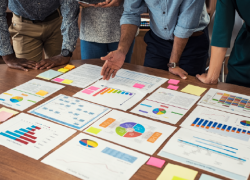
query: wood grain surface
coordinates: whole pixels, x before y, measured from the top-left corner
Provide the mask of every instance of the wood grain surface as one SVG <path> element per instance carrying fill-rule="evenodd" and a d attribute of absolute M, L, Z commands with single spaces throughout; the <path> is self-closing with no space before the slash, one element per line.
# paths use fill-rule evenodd
<path fill-rule="evenodd" d="M 78 180 L 78 178 L 50 166 L 41 163 L 40 161 L 74 137 L 82 132 L 79 131 L 62 143 L 39 160 L 35 160 L 19 153 L 11 150 L 0 145 L 0 180 Z M 179 91 L 187 85 L 190 84 L 207 88 L 211 87 L 243 94 L 250 95 L 250 89 L 243 87 L 224 83 L 220 83 L 217 85 L 205 85 L 198 81 L 195 77 L 189 76 L 187 80 L 182 80 L 166 71 L 129 64 L 124 64 L 123 68 L 152 75 L 154 75 L 170 79 L 172 78 L 181 80 L 179 84 L 180 88 L 177 90 Z M 44 70 L 30 70 L 29 72 L 25 72 L 9 68 L 5 65 L 0 65 L 0 94 L 8 90 L 35 78 L 40 73 L 44 72 Z M 147 165 L 143 165 L 134 175 L 131 179 L 134 180 L 155 180 L 161 173 L 167 163 L 171 163 L 190 168 L 199 172 L 195 179 L 198 180 L 202 173 L 208 174 L 225 180 L 230 180 L 226 178 L 191 166 L 185 165 L 174 161 L 156 156 L 170 138 L 169 137 L 154 154 L 153 156 L 167 161 L 161 169 Z M 43 103 L 60 94 L 71 96 L 82 89 L 73 86 L 65 85 L 66 87 L 61 90 L 24 111 L 26 114 L 31 109 Z M 98 60 L 87 60 L 83 61 L 79 60 L 75 60 L 70 63 L 78 66 L 87 63 L 102 66 L 104 61 Z M 197 105 L 195 104 L 192 108 L 175 126 L 178 127 L 176 131 L 180 128 L 179 126 L 189 114 Z M 161 86 L 165 88 L 169 85 L 167 82 Z M 169 123 L 151 119 L 151 120 L 160 122 L 168 125 Z M 126 112 L 130 113 L 132 108 Z M 61 67 L 56 67 L 55 71 Z"/>

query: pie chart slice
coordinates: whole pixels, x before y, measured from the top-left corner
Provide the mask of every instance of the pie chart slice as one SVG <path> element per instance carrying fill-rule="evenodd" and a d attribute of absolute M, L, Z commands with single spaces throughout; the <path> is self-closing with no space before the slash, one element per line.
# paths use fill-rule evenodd
<path fill-rule="evenodd" d="M 250 121 L 248 121 L 245 120 L 240 122 L 243 126 L 250 126 Z"/>
<path fill-rule="evenodd" d="M 87 147 L 92 148 L 96 148 L 98 145 L 98 143 L 94 141 L 86 139 L 83 139 L 79 141 L 80 144 Z"/>
<path fill-rule="evenodd" d="M 23 99 L 23 97 L 17 96 L 13 97 L 9 100 L 13 103 L 17 103 L 22 101 Z"/>
<path fill-rule="evenodd" d="M 143 127 L 141 124 L 139 124 L 132 122 L 128 122 L 126 123 L 120 124 L 120 126 L 116 128 L 116 133 L 120 136 L 130 138 L 141 136 L 145 131 L 144 125 Z"/>
<path fill-rule="evenodd" d="M 162 115 L 166 113 L 166 110 L 162 108 L 157 108 L 153 110 L 153 113 L 158 115 Z"/>

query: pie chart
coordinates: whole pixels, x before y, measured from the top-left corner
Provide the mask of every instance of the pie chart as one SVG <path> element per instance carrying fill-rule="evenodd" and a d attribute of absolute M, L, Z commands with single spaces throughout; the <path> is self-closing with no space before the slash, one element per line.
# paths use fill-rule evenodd
<path fill-rule="evenodd" d="M 120 126 L 116 128 L 116 133 L 120 136 L 128 138 L 132 138 L 140 136 L 145 132 L 145 127 L 140 124 L 139 124 L 132 122 L 125 122 L 127 123 L 120 124 Z"/>
<path fill-rule="evenodd" d="M 157 108 L 153 110 L 153 113 L 158 115 L 162 115 L 166 113 L 166 110 L 162 108 Z"/>
<path fill-rule="evenodd" d="M 98 143 L 94 141 L 87 139 L 83 139 L 79 141 L 80 144 L 87 147 L 92 148 L 96 148 L 98 145 Z"/>
<path fill-rule="evenodd" d="M 240 122 L 243 126 L 250 126 L 250 121 L 249 121 L 244 120 Z"/>
<path fill-rule="evenodd" d="M 13 97 L 9 100 L 13 103 L 17 103 L 22 101 L 23 99 L 23 97 L 17 96 Z"/>

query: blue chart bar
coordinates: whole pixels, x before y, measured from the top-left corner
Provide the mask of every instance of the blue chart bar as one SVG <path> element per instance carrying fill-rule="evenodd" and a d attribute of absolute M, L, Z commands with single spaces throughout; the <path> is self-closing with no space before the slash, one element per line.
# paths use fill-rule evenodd
<path fill-rule="evenodd" d="M 233 127 L 232 132 L 235 132 L 237 128 Z"/>
<path fill-rule="evenodd" d="M 245 134 L 246 132 L 246 130 L 243 130 L 242 133 Z"/>
<path fill-rule="evenodd" d="M 125 153 L 123 153 L 114 149 L 112 149 L 108 147 L 106 147 L 103 151 L 102 149 L 102 153 L 109 155 L 122 160 L 126 161 L 130 163 L 134 163 L 137 159 L 138 158 Z"/>
<path fill-rule="evenodd" d="M 20 129 L 20 131 L 22 131 L 26 133 L 30 131 L 24 129 Z"/>
<path fill-rule="evenodd" d="M 197 125 L 195 126 L 198 127 L 202 124 L 202 123 L 204 120 L 205 119 L 201 119 Z"/>
<path fill-rule="evenodd" d="M 216 127 L 218 123 L 216 122 L 215 122 L 212 127 L 213 128 L 215 128 Z"/>
<path fill-rule="evenodd" d="M 232 126 L 228 126 L 227 130 L 225 131 L 229 132 L 231 130 Z"/>
<path fill-rule="evenodd" d="M 201 127 L 204 128 L 208 122 L 208 120 L 205 120 L 205 121 L 202 125 Z"/>
<path fill-rule="evenodd" d="M 240 133 L 242 129 L 238 128 L 237 133 Z"/>
<path fill-rule="evenodd" d="M 206 129 L 209 129 L 213 123 L 213 121 L 210 121 L 207 126 Z"/>
<path fill-rule="evenodd" d="M 22 135 L 26 133 L 24 132 L 20 132 L 22 131 L 15 130 L 14 132 Z"/>
<path fill-rule="evenodd" d="M 37 127 L 33 125 L 30 127 L 35 128 Z"/>
<path fill-rule="evenodd" d="M 200 119 L 201 118 L 196 118 L 194 122 L 193 122 L 191 126 L 195 126 L 198 122 Z"/>
<path fill-rule="evenodd" d="M 224 131 L 226 129 L 227 125 L 223 125 L 222 129 L 220 130 Z"/>
<path fill-rule="evenodd" d="M 248 131 L 247 134 L 250 135 L 250 131 Z"/>
<path fill-rule="evenodd" d="M 6 133 L 16 137 L 19 138 L 21 135 L 8 131 L 6 131 Z"/>
<path fill-rule="evenodd" d="M 32 128 L 30 128 L 28 127 L 28 128 L 25 129 L 32 130 Z"/>
<path fill-rule="evenodd" d="M 17 138 L 9 135 L 1 132 L 0 135 L 7 137 L 11 139 L 16 140 Z"/>
<path fill-rule="evenodd" d="M 222 126 L 222 124 L 219 124 L 216 129 L 220 129 Z"/>

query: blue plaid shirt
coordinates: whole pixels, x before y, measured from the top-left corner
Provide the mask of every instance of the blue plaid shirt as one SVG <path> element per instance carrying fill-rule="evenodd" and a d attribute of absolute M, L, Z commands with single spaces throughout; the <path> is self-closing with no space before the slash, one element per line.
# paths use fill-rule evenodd
<path fill-rule="evenodd" d="M 124 0 L 124 11 L 123 15 L 121 19 L 121 24 L 132 24 L 140 26 L 141 18 L 140 14 L 144 11 L 145 4 L 149 8 L 150 20 L 150 26 L 153 32 L 159 37 L 166 40 L 173 40 L 175 36 L 182 38 L 188 38 L 195 32 L 203 30 L 206 28 L 210 21 L 209 15 L 206 10 L 205 0 Z"/>
<path fill-rule="evenodd" d="M 31 0 L 33 1 L 27 0 L 0 0 L 0 56 L 5 56 L 13 53 L 10 41 L 10 35 L 8 31 L 8 27 L 6 18 L 6 14 L 7 6 L 13 12 L 17 15 L 27 18 L 31 20 L 43 20 L 59 8 L 60 8 L 63 19 L 62 23 L 61 30 L 63 37 L 63 42 L 62 49 L 67 49 L 72 52 L 74 51 L 77 40 L 79 35 L 78 22 L 79 6 L 77 1 L 73 0 Z"/>

